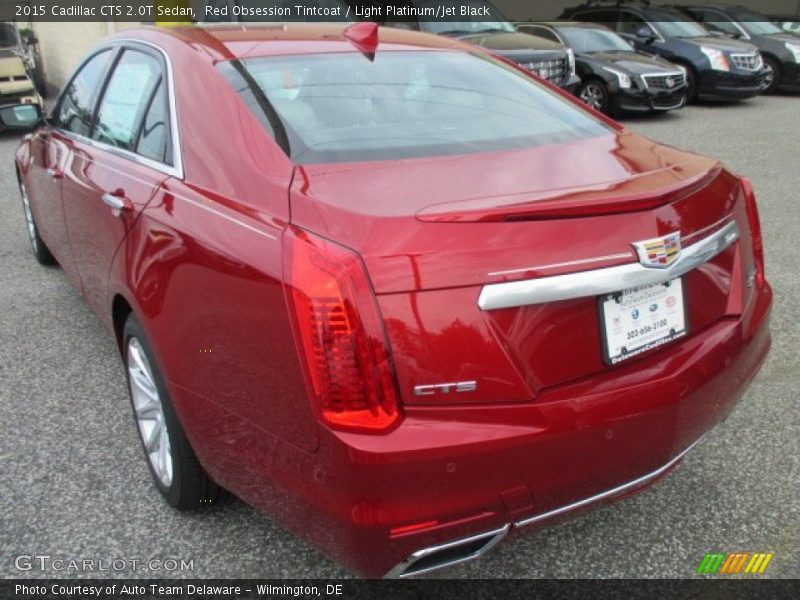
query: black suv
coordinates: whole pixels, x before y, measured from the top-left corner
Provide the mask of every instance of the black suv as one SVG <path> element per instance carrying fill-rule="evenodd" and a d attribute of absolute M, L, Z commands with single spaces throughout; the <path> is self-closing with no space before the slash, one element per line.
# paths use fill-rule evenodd
<path fill-rule="evenodd" d="M 464 17 L 468 21 L 428 21 L 405 17 L 388 17 L 380 21 L 380 25 L 415 30 L 452 37 L 482 47 L 519 65 L 556 85 L 574 92 L 581 82 L 575 73 L 574 57 L 571 51 L 560 44 L 531 35 L 519 33 L 495 6 L 484 0 L 402 0 L 391 3 L 399 7 L 424 8 L 451 4 L 454 9 L 459 10 L 466 4 L 477 14 L 489 16 Z"/>
<path fill-rule="evenodd" d="M 632 43 L 637 50 L 664 58 L 686 68 L 689 89 L 687 94 L 690 101 L 700 97 L 712 99 L 742 99 L 756 96 L 763 91 L 767 72 L 758 49 L 749 43 L 714 35 L 679 11 L 671 8 L 657 7 L 646 4 L 630 4 L 590 2 L 581 6 L 565 10 L 560 19 L 598 22 L 606 24 Z"/>
<path fill-rule="evenodd" d="M 575 55 L 577 73 L 582 82 L 577 94 L 579 98 L 592 107 L 608 114 L 616 114 L 628 111 L 666 111 L 681 108 L 686 100 L 686 76 L 685 69 L 660 58 L 639 53 L 624 39 L 601 24 L 573 22 L 541 22 L 537 23 L 517 23 L 517 30 L 562 43 L 573 51 Z"/>
<path fill-rule="evenodd" d="M 755 45 L 761 52 L 767 71 L 765 86 L 767 92 L 774 92 L 780 89 L 800 91 L 800 38 L 783 31 L 767 17 L 745 8 L 734 6 L 712 5 L 697 5 L 676 6 L 691 18 L 701 23 L 711 32 L 718 32 L 733 38 L 745 40 Z"/>

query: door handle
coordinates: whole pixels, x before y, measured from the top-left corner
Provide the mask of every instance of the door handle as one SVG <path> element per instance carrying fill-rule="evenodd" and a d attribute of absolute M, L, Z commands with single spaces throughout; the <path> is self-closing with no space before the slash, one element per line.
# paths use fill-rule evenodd
<path fill-rule="evenodd" d="M 119 216 L 123 213 L 131 212 L 133 208 L 132 202 L 123 196 L 111 193 L 106 193 L 102 195 L 102 199 L 105 204 L 112 208 L 112 212 L 115 216 Z"/>
<path fill-rule="evenodd" d="M 55 179 L 59 179 L 63 177 L 64 175 L 63 171 L 59 169 L 53 168 L 48 168 L 47 170 L 47 174 L 51 177 Z"/>

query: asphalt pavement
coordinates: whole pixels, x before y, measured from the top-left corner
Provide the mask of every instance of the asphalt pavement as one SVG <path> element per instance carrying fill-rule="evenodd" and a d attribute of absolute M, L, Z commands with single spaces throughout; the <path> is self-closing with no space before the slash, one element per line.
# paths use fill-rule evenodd
<path fill-rule="evenodd" d="M 153 488 L 131 416 L 122 367 L 111 337 L 59 269 L 37 265 L 29 248 L 12 162 L 20 135 L 0 135 L 0 483 L 0 577 L 89 576 L 93 575 L 199 577 L 347 577 L 347 573 L 304 542 L 238 500 L 230 499 L 217 509 L 198 513 L 178 513 L 167 506 Z M 766 242 L 767 274 L 775 290 L 772 353 L 736 411 L 688 455 L 681 466 L 649 491 L 632 498 L 582 514 L 575 519 L 510 540 L 479 561 L 440 572 L 438 577 L 693 577 L 706 551 L 775 553 L 763 577 L 800 577 L 800 277 L 800 97 L 796 96 L 762 97 L 734 105 L 697 105 L 675 113 L 625 119 L 630 128 L 665 143 L 720 158 L 736 172 L 750 176 L 755 184 Z M 52 559 L 103 560 L 110 571 L 92 571 L 53 570 Z M 190 562 L 183 571 L 169 560 Z M 30 554 L 52 558 L 27 559 Z"/>

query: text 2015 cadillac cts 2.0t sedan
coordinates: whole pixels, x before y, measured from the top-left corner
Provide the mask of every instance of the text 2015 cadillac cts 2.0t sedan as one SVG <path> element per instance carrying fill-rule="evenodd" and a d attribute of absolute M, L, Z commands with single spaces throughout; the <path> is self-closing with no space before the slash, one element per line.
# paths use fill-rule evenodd
<path fill-rule="evenodd" d="M 505 536 L 588 505 L 637 491 L 671 469 L 702 435 L 727 415 L 768 354 L 771 289 L 765 279 L 758 211 L 751 184 L 713 161 L 636 136 L 522 69 L 459 41 L 362 24 L 349 27 L 300 25 L 144 30 L 111 38 L 92 51 L 65 88 L 48 122 L 22 143 L 15 160 L 31 242 L 39 262 L 57 261 L 116 337 L 125 364 L 136 422 L 156 485 L 170 504 L 182 509 L 211 504 L 223 486 L 309 540 L 348 568 L 366 576 L 405 576 L 479 556 Z"/>

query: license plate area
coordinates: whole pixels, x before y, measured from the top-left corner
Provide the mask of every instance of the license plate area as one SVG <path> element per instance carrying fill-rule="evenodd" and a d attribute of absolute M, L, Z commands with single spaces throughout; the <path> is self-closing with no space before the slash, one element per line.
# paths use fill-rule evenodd
<path fill-rule="evenodd" d="M 664 283 L 639 287 L 601 296 L 599 300 L 599 318 L 604 362 L 609 365 L 618 364 L 687 335 L 688 331 L 688 321 L 686 312 L 685 289 L 683 280 L 679 278 Z"/>

